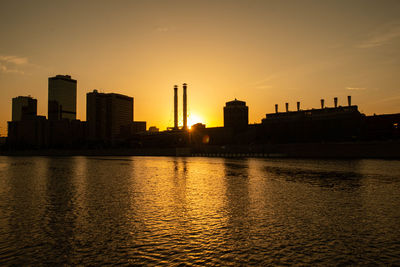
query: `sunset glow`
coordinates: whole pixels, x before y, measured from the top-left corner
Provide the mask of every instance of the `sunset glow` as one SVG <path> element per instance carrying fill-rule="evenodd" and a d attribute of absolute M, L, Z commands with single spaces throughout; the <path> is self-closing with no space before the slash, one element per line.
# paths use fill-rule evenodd
<path fill-rule="evenodd" d="M 358 105 L 365 114 L 397 113 L 400 99 L 399 83 L 400 37 L 400 1 L 370 1 L 366 2 L 348 1 L 291 1 L 185 1 L 172 0 L 164 1 L 110 1 L 11 1 L 5 0 L 0 6 L 0 33 L 3 38 L 0 47 L 0 135 L 6 135 L 7 121 L 11 120 L 11 101 L 13 97 L 30 95 L 38 100 L 38 114 L 47 116 L 47 78 L 59 74 L 68 74 L 77 80 L 77 118 L 86 121 L 86 94 L 96 89 L 102 92 L 123 94 L 134 98 L 134 120 L 144 121 L 163 130 L 173 124 L 173 85 L 186 82 L 188 86 L 188 110 L 196 110 L 196 115 L 210 127 L 223 125 L 223 107 L 226 102 L 237 98 L 249 104 L 249 123 L 260 123 L 266 113 L 273 112 L 275 103 L 282 109 L 287 101 L 291 110 L 299 100 L 303 109 L 318 107 L 321 98 L 326 99 L 326 105 L 333 106 L 333 97 L 338 97 L 340 105 L 344 105 L 347 95 L 352 95 L 354 104 Z M 192 114 L 189 124 L 199 122 Z M 183 96 L 179 91 L 179 109 Z"/>
<path fill-rule="evenodd" d="M 190 129 L 193 125 L 194 125 L 198 123 L 206 124 L 205 123 L 204 121 L 199 115 L 195 114 L 189 114 L 188 119 L 188 125 Z"/>

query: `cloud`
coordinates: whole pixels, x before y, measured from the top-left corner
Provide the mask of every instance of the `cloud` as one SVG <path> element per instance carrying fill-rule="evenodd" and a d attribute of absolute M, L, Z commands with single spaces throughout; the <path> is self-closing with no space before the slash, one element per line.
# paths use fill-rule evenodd
<path fill-rule="evenodd" d="M 371 33 L 369 37 L 365 40 L 356 46 L 359 48 L 372 48 L 381 46 L 385 45 L 389 43 L 393 40 L 400 37 L 400 23 L 396 22 L 398 23 L 393 23 L 384 26 Z"/>
<path fill-rule="evenodd" d="M 366 88 L 360 87 L 348 87 L 345 89 L 350 90 L 357 91 L 366 90 Z"/>
<path fill-rule="evenodd" d="M 272 85 L 259 85 L 254 88 L 258 89 L 268 89 L 272 88 Z"/>
<path fill-rule="evenodd" d="M 374 102 L 377 103 L 383 103 L 388 102 L 399 101 L 400 99 L 400 95 L 394 95 L 396 96 L 391 96 L 386 98 L 380 99 Z"/>
<path fill-rule="evenodd" d="M 0 55 L 0 61 L 7 63 L 9 63 L 17 65 L 24 65 L 28 64 L 28 58 L 24 57 L 12 56 L 8 56 Z"/>
<path fill-rule="evenodd" d="M 21 68 L 31 65 L 26 57 L 22 57 L 9 55 L 0 55 L 0 72 L 5 73 L 25 74 L 25 73 Z"/>
<path fill-rule="evenodd" d="M 6 73 L 10 73 L 25 74 L 24 71 L 13 68 L 9 68 L 6 66 L 2 64 L 0 64 L 0 72 Z"/>
<path fill-rule="evenodd" d="M 272 82 L 277 76 L 276 74 L 272 74 L 265 77 L 265 78 L 252 83 L 248 85 L 248 87 L 252 87 L 256 89 L 269 89 L 273 87 L 271 84 L 271 80 Z"/>

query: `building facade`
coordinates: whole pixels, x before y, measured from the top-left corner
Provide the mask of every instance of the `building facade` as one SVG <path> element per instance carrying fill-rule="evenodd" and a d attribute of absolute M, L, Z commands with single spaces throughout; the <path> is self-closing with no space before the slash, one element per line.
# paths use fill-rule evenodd
<path fill-rule="evenodd" d="M 248 106 L 246 106 L 246 102 L 235 99 L 235 100 L 227 102 L 226 101 L 226 105 L 224 108 L 224 127 L 231 128 L 235 130 L 240 130 L 245 129 L 248 125 Z"/>
<path fill-rule="evenodd" d="M 133 111 L 134 99 L 124 95 L 112 93 L 100 93 L 96 90 L 87 94 L 87 117 L 89 140 L 94 141 L 104 141 L 106 142 L 113 141 L 119 137 L 121 132 L 121 127 L 131 125 L 134 117 Z"/>
<path fill-rule="evenodd" d="M 75 120 L 76 116 L 77 81 L 73 79 L 68 75 L 57 75 L 54 77 L 50 77 L 48 80 L 48 120 L 60 120 L 64 119 Z"/>
<path fill-rule="evenodd" d="M 17 97 L 12 99 L 12 121 L 30 120 L 35 118 L 37 115 L 37 100 L 29 96 L 19 96 Z"/>

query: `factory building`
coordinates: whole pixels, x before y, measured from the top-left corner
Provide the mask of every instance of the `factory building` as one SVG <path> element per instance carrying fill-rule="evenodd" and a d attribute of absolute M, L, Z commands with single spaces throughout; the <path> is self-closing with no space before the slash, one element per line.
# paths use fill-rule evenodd
<path fill-rule="evenodd" d="M 183 117 L 183 125 L 182 130 L 188 131 L 187 118 L 187 84 L 185 83 L 183 83 L 183 111 L 182 115 Z M 178 121 L 178 86 L 176 85 L 174 85 L 174 128 L 173 126 L 172 130 L 179 130 Z"/>
<path fill-rule="evenodd" d="M 350 141 L 360 138 L 362 131 L 364 114 L 360 113 L 357 106 L 351 104 L 351 97 L 348 96 L 348 106 L 337 106 L 337 98 L 334 98 L 334 107 L 326 107 L 324 99 L 321 99 L 321 108 L 317 109 L 300 110 L 300 102 L 297 102 L 297 111 L 289 111 L 289 103 L 285 104 L 286 108 L 286 112 L 278 112 L 278 105 L 275 105 L 275 113 L 266 114 L 266 117 L 262 121 L 262 125 L 260 134 L 260 138 L 265 142 L 280 143 L 303 142 L 345 141 Z"/>
<path fill-rule="evenodd" d="M 48 120 L 60 120 L 64 119 L 75 120 L 76 116 L 77 80 L 71 79 L 71 75 L 57 75 L 54 77 L 50 77 L 48 80 Z"/>

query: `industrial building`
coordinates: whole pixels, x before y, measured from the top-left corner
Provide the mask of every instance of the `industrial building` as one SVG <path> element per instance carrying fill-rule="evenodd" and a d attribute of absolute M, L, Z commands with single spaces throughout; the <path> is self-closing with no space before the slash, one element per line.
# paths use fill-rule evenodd
<path fill-rule="evenodd" d="M 321 107 L 318 109 L 310 109 L 304 110 L 300 109 L 300 102 L 297 102 L 297 111 L 289 111 L 289 103 L 285 104 L 286 108 L 285 112 L 278 112 L 278 105 L 275 105 L 275 113 L 266 114 L 266 118 L 262 119 L 262 124 L 258 133 L 258 142 L 267 143 L 278 143 L 336 141 L 352 141 L 360 138 L 362 133 L 363 121 L 365 115 L 359 112 L 357 105 L 351 105 L 351 97 L 348 96 L 348 106 L 337 106 L 337 98 L 334 98 L 334 107 L 325 107 L 325 100 L 321 98 Z"/>
<path fill-rule="evenodd" d="M 60 120 L 65 119 L 74 120 L 76 119 L 77 87 L 77 80 L 72 79 L 70 75 L 57 75 L 54 77 L 50 77 L 48 80 L 48 120 Z"/>
<path fill-rule="evenodd" d="M 188 130 L 187 119 L 187 84 L 185 83 L 184 82 L 182 86 L 183 88 L 183 110 L 182 115 L 183 121 L 183 125 L 181 129 L 182 130 L 186 131 Z M 177 130 L 181 130 L 179 129 L 178 120 L 178 86 L 176 85 L 174 85 L 174 128 L 168 128 L 176 131 Z"/>

